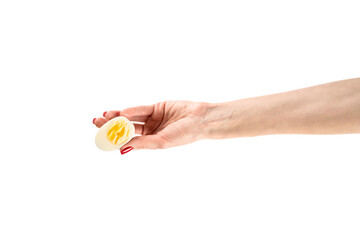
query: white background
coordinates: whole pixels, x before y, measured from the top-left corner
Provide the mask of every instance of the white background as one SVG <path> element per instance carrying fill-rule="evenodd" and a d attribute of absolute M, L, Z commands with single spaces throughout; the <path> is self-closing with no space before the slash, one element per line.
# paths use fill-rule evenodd
<path fill-rule="evenodd" d="M 103 152 L 95 147 L 94 138 L 97 130 L 91 120 L 109 109 L 119 109 L 166 100 L 182 100 L 220 102 L 290 90 L 332 81 L 360 76 L 360 45 L 359 26 L 360 18 L 358 1 L 198 1 L 25 1 L 5 0 L 0 2 L 0 67 L 1 93 L 0 212 L 0 239 L 124 239 L 342 239 L 360 239 L 360 168 L 359 135 L 315 136 L 273 136 L 213 141 L 209 140 L 171 149 L 134 151 L 122 156 L 117 152 Z"/>

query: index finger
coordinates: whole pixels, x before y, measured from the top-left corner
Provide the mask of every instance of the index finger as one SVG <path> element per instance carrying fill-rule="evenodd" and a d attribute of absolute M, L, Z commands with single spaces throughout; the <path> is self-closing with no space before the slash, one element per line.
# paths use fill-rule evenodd
<path fill-rule="evenodd" d="M 145 122 L 149 116 L 153 113 L 154 109 L 154 105 L 145 105 L 143 106 L 133 107 L 127 108 L 121 111 L 115 110 L 109 111 L 104 113 L 104 117 L 109 120 L 115 117 L 119 116 L 123 116 L 127 118 L 131 121 Z"/>
<path fill-rule="evenodd" d="M 127 108 L 121 111 L 121 115 L 126 117 L 143 116 L 148 116 L 152 114 L 154 110 L 154 105 L 142 105 L 144 106 L 140 106 Z"/>

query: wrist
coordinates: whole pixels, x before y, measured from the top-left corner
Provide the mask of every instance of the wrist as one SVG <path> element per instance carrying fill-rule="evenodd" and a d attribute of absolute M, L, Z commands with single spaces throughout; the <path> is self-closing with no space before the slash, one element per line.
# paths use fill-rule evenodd
<path fill-rule="evenodd" d="M 209 104 L 207 112 L 204 120 L 205 138 L 212 139 L 219 139 L 239 137 L 246 137 L 273 134 L 274 129 L 275 117 L 273 113 L 273 104 L 269 104 L 270 99 L 256 98 L 250 98 L 231 102 Z"/>
<path fill-rule="evenodd" d="M 204 135 L 203 138 L 208 139 L 218 139 L 229 138 L 231 134 L 231 129 L 234 128 L 234 115 L 233 117 L 234 109 L 228 101 L 223 103 L 209 103 L 207 106 L 207 110 L 205 115 L 203 119 L 203 131 Z"/>

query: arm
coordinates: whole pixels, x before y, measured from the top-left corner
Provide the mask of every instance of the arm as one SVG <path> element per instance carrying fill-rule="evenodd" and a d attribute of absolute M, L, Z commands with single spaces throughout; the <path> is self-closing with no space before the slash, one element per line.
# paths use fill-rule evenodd
<path fill-rule="evenodd" d="M 127 108 L 121 111 L 106 111 L 102 117 L 94 118 L 93 123 L 99 128 L 109 120 L 117 116 L 124 116 L 135 122 L 135 133 L 140 134 L 123 146 L 121 150 L 128 148 L 135 149 L 150 149 L 167 148 L 191 143 L 204 138 L 217 139 L 277 134 L 333 134 L 360 133 L 360 78 L 340 81 L 292 91 L 288 92 L 221 103 L 200 103 L 185 101 L 168 101 L 150 105 Z"/>
<path fill-rule="evenodd" d="M 360 133 L 360 78 L 329 83 L 288 92 L 216 104 L 209 104 L 207 113 L 203 121 L 206 131 L 205 136 L 208 138 L 221 138 L 244 137 L 274 134 L 333 134 Z"/>

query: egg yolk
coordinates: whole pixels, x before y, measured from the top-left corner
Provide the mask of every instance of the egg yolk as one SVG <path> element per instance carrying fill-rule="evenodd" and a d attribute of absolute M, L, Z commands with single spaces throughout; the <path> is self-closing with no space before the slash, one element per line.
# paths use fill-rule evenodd
<path fill-rule="evenodd" d="M 121 144 L 127 140 L 129 136 L 130 130 L 129 132 L 129 127 L 126 122 L 122 120 L 123 121 L 117 121 L 112 124 L 107 133 L 107 137 L 108 141 L 115 145 L 117 145 Z"/>

